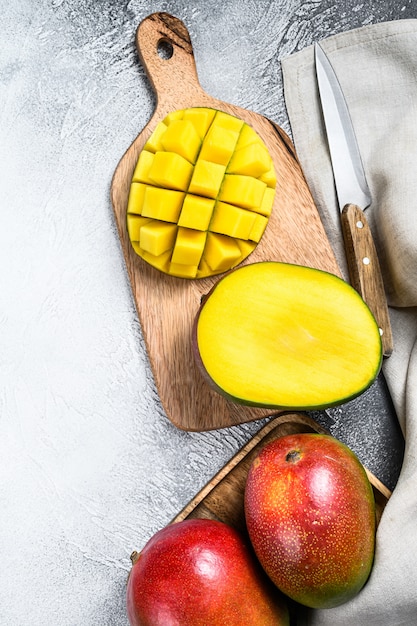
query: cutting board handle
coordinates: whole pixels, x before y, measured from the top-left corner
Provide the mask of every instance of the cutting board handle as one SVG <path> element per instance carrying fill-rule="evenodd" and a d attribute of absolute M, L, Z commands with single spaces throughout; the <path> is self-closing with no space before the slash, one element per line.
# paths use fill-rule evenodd
<path fill-rule="evenodd" d="M 157 96 L 157 106 L 164 108 L 164 102 L 169 103 L 169 110 L 173 110 L 173 105 L 177 101 L 179 106 L 183 106 L 189 97 L 195 101 L 197 92 L 204 93 L 199 83 L 195 61 L 190 36 L 187 29 L 181 20 L 167 13 L 159 12 L 148 16 L 139 24 L 136 34 L 136 43 L 140 59 Z"/>

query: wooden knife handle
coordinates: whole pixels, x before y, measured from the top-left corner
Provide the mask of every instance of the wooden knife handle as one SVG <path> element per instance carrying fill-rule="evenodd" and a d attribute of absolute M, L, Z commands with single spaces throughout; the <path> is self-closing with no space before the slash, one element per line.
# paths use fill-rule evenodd
<path fill-rule="evenodd" d="M 383 280 L 375 246 L 369 225 L 363 211 L 357 205 L 349 204 L 342 209 L 341 221 L 350 279 L 352 285 L 360 294 L 372 312 L 378 324 L 380 331 L 384 356 L 389 356 L 393 350 L 393 339 Z"/>

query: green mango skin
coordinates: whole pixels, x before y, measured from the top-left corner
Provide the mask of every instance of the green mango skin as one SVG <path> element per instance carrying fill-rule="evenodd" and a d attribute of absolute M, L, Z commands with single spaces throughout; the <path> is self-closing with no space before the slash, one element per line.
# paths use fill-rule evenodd
<path fill-rule="evenodd" d="M 368 579 L 374 559 L 376 523 L 375 505 L 373 490 L 363 467 L 354 453 L 345 445 L 328 435 L 303 433 L 281 437 L 265 445 L 254 460 L 249 470 L 245 490 L 245 516 L 249 536 L 258 558 L 269 577 L 282 592 L 300 604 L 313 608 L 330 608 L 343 604 L 358 594 Z"/>
<path fill-rule="evenodd" d="M 268 579 L 256 559 L 248 540 L 244 541 L 240 533 L 225 523 L 206 519 L 189 519 L 169 525 L 158 532 L 149 540 L 135 561 L 129 576 L 127 587 L 127 612 L 131 626 L 248 626 L 289 626 L 289 613 L 282 595 Z"/>

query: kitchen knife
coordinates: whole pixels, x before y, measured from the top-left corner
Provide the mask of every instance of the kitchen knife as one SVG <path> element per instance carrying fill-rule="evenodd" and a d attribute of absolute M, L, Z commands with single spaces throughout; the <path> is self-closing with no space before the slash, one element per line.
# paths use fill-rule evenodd
<path fill-rule="evenodd" d="M 315 43 L 315 63 L 319 93 L 326 131 L 339 207 L 341 212 L 341 223 L 347 262 L 351 284 L 360 294 L 372 312 L 379 326 L 384 356 L 388 357 L 393 351 L 393 342 L 390 321 L 383 281 L 375 246 L 369 225 L 364 213 L 371 203 L 372 199 L 366 178 L 353 126 L 342 90 L 334 70 L 320 44 Z"/>

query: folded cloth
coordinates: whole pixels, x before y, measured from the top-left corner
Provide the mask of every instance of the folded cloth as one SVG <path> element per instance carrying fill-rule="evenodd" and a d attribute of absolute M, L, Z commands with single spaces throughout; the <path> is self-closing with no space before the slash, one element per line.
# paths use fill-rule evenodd
<path fill-rule="evenodd" d="M 375 560 L 370 579 L 356 598 L 335 609 L 310 611 L 306 623 L 315 626 L 370 626 L 374 625 L 409 626 L 417 622 L 417 317 L 417 20 L 401 20 L 367 26 L 330 37 L 320 42 L 335 69 L 350 111 L 373 200 L 366 214 L 375 239 L 388 300 L 394 340 L 394 353 L 384 361 L 383 370 L 406 441 L 404 462 L 397 485 L 386 507 L 378 528 Z M 340 226 L 340 220 L 328 148 L 318 96 L 313 47 L 309 47 L 282 60 L 285 99 L 296 150 L 328 236 L 345 278 L 347 273 Z"/>

